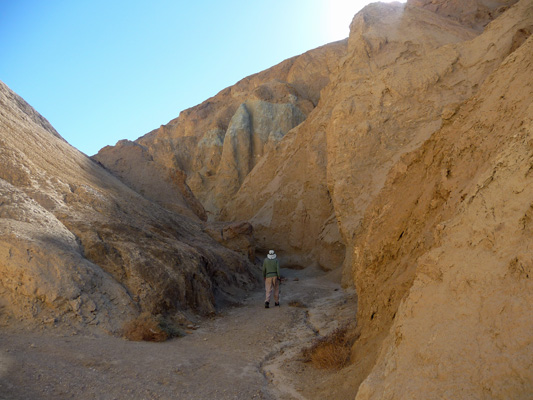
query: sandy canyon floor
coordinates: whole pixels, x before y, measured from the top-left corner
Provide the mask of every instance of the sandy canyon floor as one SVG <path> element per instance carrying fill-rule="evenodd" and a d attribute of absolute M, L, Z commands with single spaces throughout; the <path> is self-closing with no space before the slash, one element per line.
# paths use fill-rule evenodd
<path fill-rule="evenodd" d="M 324 386 L 330 386 L 341 373 L 318 370 L 302 360 L 302 349 L 309 346 L 316 337 L 327 334 L 344 322 L 355 318 L 356 307 L 354 293 L 341 290 L 336 274 L 309 269 L 298 271 L 283 269 L 285 279 L 281 288 L 281 307 L 264 308 L 263 291 L 259 289 L 250 295 L 240 306 L 227 309 L 218 316 L 201 322 L 197 330 L 189 331 L 185 337 L 173 339 L 163 343 L 135 342 L 103 335 L 85 335 L 44 331 L 38 333 L 0 328 L 0 399 L 277 399 L 354 398 L 353 388 L 336 384 L 335 394 L 324 397 Z"/>

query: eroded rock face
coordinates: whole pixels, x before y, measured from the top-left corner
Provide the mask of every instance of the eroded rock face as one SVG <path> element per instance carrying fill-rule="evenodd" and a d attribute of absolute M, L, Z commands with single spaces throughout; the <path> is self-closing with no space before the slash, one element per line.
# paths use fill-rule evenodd
<path fill-rule="evenodd" d="M 471 40 L 481 32 L 468 24 L 460 26 L 455 18 L 446 18 L 422 8 L 397 4 L 372 4 L 354 18 L 345 56 L 321 94 L 320 103 L 301 125 L 289 132 L 277 147 L 273 148 L 249 174 L 233 197 L 222 209 L 222 218 L 248 219 L 256 228 L 259 247 L 278 247 L 282 256 L 287 255 L 289 264 L 308 265 L 318 263 L 323 269 L 332 269 L 344 262 L 346 284 L 351 280 L 352 245 L 359 231 L 366 208 L 383 186 L 389 169 L 403 154 L 416 148 L 440 128 L 443 118 L 448 118 L 461 102 L 473 95 L 486 77 L 505 57 L 507 49 L 488 54 L 480 48 L 462 57 L 453 45 Z"/>
<path fill-rule="evenodd" d="M 113 160 L 113 164 L 105 166 L 110 170 L 126 184 L 145 197 L 160 204 L 166 208 L 179 214 L 202 220 L 207 220 L 205 209 L 192 193 L 186 182 L 186 176 L 184 172 L 177 168 L 166 169 L 154 160 L 146 147 L 128 140 L 122 140 L 115 146 L 108 146 L 104 148 L 93 158 L 97 161 L 104 160 Z"/>
<path fill-rule="evenodd" d="M 478 30 L 482 29 L 490 22 L 507 10 L 512 4 L 516 3 L 516 0 L 424 0 L 408 0 L 408 4 L 429 10 L 448 19 L 452 19 L 458 22 L 462 25 L 466 25 Z"/>
<path fill-rule="evenodd" d="M 93 280 L 98 286 L 106 273 L 122 284 L 90 293 L 84 315 L 118 297 L 135 306 L 175 308 L 183 304 L 209 311 L 214 287 L 239 287 L 227 270 L 213 267 L 221 257 L 227 265 L 233 265 L 235 254 L 211 249 L 215 240 L 252 259 L 254 242 L 261 251 L 274 247 L 286 266 L 319 264 L 325 270 L 344 264 L 344 282 L 355 284 L 358 295 L 358 340 L 353 347 L 352 379 L 361 384 L 357 399 L 438 398 L 527 398 L 532 391 L 532 316 L 531 249 L 533 135 L 532 118 L 533 4 L 529 1 L 412 1 L 407 4 L 372 4 L 354 18 L 348 42 L 325 46 L 245 79 L 133 143 L 124 142 L 101 151 L 95 158 L 140 193 L 150 192 L 159 209 L 132 191 L 120 189 L 100 169 L 92 179 L 71 182 L 57 171 L 59 178 L 39 181 L 38 188 L 63 188 L 59 193 L 34 189 L 35 172 L 24 154 L 4 156 L 10 171 L 4 191 L 36 201 L 57 219 L 57 241 L 89 261 L 83 272 L 102 267 Z M 167 210 L 182 210 L 195 220 L 203 218 L 245 222 L 230 225 L 206 221 L 202 227 Z M 127 221 L 129 242 L 117 221 L 98 217 L 116 214 Z M 180 184 L 168 188 L 169 171 L 177 171 Z M 80 160 L 82 177 L 94 166 L 86 159 Z M 179 298 L 177 305 L 165 304 L 157 293 L 166 293 L 163 299 Z M 195 206 L 187 188 L 197 196 L 205 210 Z M 134 210 L 126 206 L 125 193 L 138 204 Z M 232 274 L 248 277 L 242 262 Z M 178 293 L 198 293 L 197 297 L 178 297 Z"/>
<path fill-rule="evenodd" d="M 531 70 L 533 43 L 531 39 L 508 57 L 487 80 L 476 97 L 465 103 L 453 118 L 422 147 L 404 159 L 402 170 L 391 176 L 387 186 L 388 208 L 405 207 L 403 212 L 395 213 L 395 226 L 385 230 L 378 221 L 391 220 L 390 211 L 384 209 L 384 198 L 380 195 L 371 211 L 377 216 L 363 241 L 379 236 L 383 242 L 382 249 L 397 247 L 396 242 L 402 242 L 394 261 L 385 255 L 382 264 L 365 261 L 371 255 L 358 246 L 358 276 L 365 275 L 364 285 L 379 285 L 384 295 L 373 301 L 376 325 L 395 314 L 376 366 L 361 388 L 357 399 L 386 398 L 392 387 L 406 397 L 438 398 L 443 395 L 455 397 L 526 398 L 531 394 L 533 373 L 529 359 L 533 351 L 533 345 L 530 333 L 533 326 L 530 303 L 533 299 L 532 266 L 529 244 L 533 189 L 531 172 L 533 128 L 531 97 L 533 85 Z M 385 274 L 393 269 L 400 280 L 410 283 L 398 307 L 391 307 L 386 298 L 399 289 L 382 278 L 369 278 Z M 389 194 L 403 192 L 423 176 L 427 185 L 415 195 L 418 202 L 401 200 Z M 397 234 L 401 226 L 404 235 Z M 445 388 L 438 380 L 447 382 Z"/>
<path fill-rule="evenodd" d="M 237 110 L 231 120 L 225 135 L 221 151 L 219 163 L 212 183 L 208 184 L 197 171 L 189 181 L 194 183 L 193 187 L 198 192 L 202 191 L 202 185 L 212 194 L 206 201 L 207 206 L 211 211 L 219 210 L 232 199 L 248 175 L 265 153 L 274 148 L 287 132 L 305 120 L 305 116 L 293 103 L 283 104 L 275 104 L 257 100 L 244 102 Z"/>
<path fill-rule="evenodd" d="M 250 172 L 233 201 L 222 210 L 230 215 L 249 209 L 248 219 L 270 238 L 282 237 L 290 242 L 281 249 L 295 257 L 298 248 L 314 248 L 310 258 L 316 260 L 323 252 L 313 239 L 326 230 L 318 221 L 330 221 L 347 248 L 345 279 L 355 282 L 359 298 L 358 325 L 360 337 L 353 350 L 354 378 L 360 382 L 372 371 L 359 393 L 360 398 L 436 398 L 452 390 L 458 398 L 468 391 L 470 397 L 481 397 L 484 391 L 498 398 L 523 398 L 531 389 L 531 368 L 521 353 L 532 355 L 531 340 L 526 338 L 533 319 L 521 300 L 512 314 L 517 322 L 508 329 L 503 321 L 490 322 L 494 307 L 510 308 L 517 293 L 529 300 L 532 294 L 527 275 L 529 258 L 522 253 L 524 234 L 514 229 L 527 218 L 531 206 L 528 180 L 521 180 L 515 192 L 528 192 L 513 205 L 495 197 L 493 206 L 473 211 L 458 227 L 451 245 L 437 251 L 443 221 L 453 222 L 462 213 L 468 184 L 475 191 L 492 181 L 483 171 L 498 169 L 496 159 L 501 160 L 515 152 L 497 143 L 519 141 L 515 148 L 528 148 L 530 129 L 530 78 L 524 77 L 532 58 L 527 47 L 532 15 L 531 3 L 524 1 L 504 11 L 499 2 L 493 15 L 500 15 L 482 31 L 478 25 L 414 6 L 375 4 L 364 9 L 352 23 L 346 58 L 322 93 L 319 106 Z M 481 232 L 476 241 L 469 240 L 471 227 L 491 220 L 489 210 L 517 206 L 516 212 L 505 212 Z M 502 229 L 510 223 L 506 236 L 516 238 L 485 254 L 486 247 L 500 240 L 483 238 L 498 227 Z M 508 338 L 515 328 L 520 339 L 504 351 L 500 344 L 489 344 L 496 330 Z M 515 153 L 512 170 L 526 172 L 530 157 L 529 150 Z M 506 358 L 516 360 L 512 367 L 504 366 L 493 373 L 481 373 L 483 364 L 497 364 Z M 529 87 L 515 97 L 506 94 L 506 90 L 521 91 L 510 83 L 516 81 Z M 522 280 L 511 280 L 509 269 L 522 271 Z M 507 66 L 521 48 L 523 61 Z M 436 376 L 451 384 L 425 384 Z M 464 178 L 462 185 L 450 184 L 452 175 Z M 416 366 L 418 380 L 410 379 L 411 363 Z M 458 119 L 465 106 L 472 120 Z M 501 73 L 507 77 L 498 85 L 494 77 Z M 397 187 L 398 179 L 408 176 L 408 183 Z M 499 261 L 487 262 L 500 254 L 507 254 Z M 513 172 L 504 172 L 505 160 L 501 173 L 509 179 Z M 484 104 L 480 99 L 490 94 L 491 100 Z M 465 249 L 451 249 L 466 241 Z M 439 284 L 428 284 L 427 274 Z M 476 288 L 459 284 L 465 279 Z M 522 372 L 513 376 L 514 366 Z M 504 222 L 507 215 L 516 222 Z M 420 173 L 412 172 L 415 163 Z M 480 345 L 488 354 L 478 352 Z M 445 334 L 434 334 L 441 328 Z"/>
<path fill-rule="evenodd" d="M 83 252 L 75 237 L 57 218 L 24 192 L 2 179 L 0 183 L 0 195 L 2 200 L 0 234 L 0 257 L 2 268 L 1 290 L 0 295 L 2 302 L 2 319 L 6 317 L 6 312 L 12 312 L 17 318 L 49 324 L 53 324 L 66 317 L 85 324 L 101 325 L 105 329 L 112 331 L 118 330 L 124 320 L 133 316 L 136 310 L 125 288 L 110 277 L 105 271 L 82 256 Z"/>
<path fill-rule="evenodd" d="M 137 140 L 136 143 L 146 149 L 151 158 L 142 165 L 157 164 L 162 177 L 166 171 L 181 170 L 187 175 L 186 183 L 205 209 L 209 220 L 243 221 L 250 220 L 253 224 L 258 246 L 262 249 L 275 248 L 289 256 L 287 262 L 302 265 L 315 262 L 318 254 L 322 264 L 329 269 L 341 264 L 344 254 L 324 180 L 313 174 L 325 175 L 324 140 L 317 142 L 310 131 L 311 149 L 291 167 L 296 174 L 308 163 L 316 159 L 318 163 L 304 167 L 309 169 L 304 181 L 298 183 L 299 188 L 267 186 L 268 178 L 250 175 L 257 169 L 262 169 L 269 176 L 285 163 L 284 158 L 273 161 L 287 133 L 302 123 L 318 104 L 321 91 L 328 83 L 346 49 L 346 41 L 330 44 L 285 61 L 270 69 L 246 78 L 196 107 L 183 111 L 177 119 Z M 163 185 L 157 179 L 146 182 L 133 167 L 120 166 L 128 157 L 119 155 L 117 150 L 125 146 L 119 142 L 115 148 L 104 148 L 94 158 L 128 182 L 135 181 L 135 189 L 158 194 L 153 185 Z M 273 221 L 266 216 L 272 204 L 277 204 Z M 173 207 L 162 197 L 154 200 L 166 207 Z M 244 199 L 249 193 L 243 187 L 249 187 L 253 192 L 250 198 Z M 307 199 L 300 203 L 300 196 L 306 192 Z M 278 199 L 283 199 L 284 205 L 278 206 Z M 266 198 L 273 194 L 273 190 L 277 191 L 274 198 Z M 267 203 L 260 215 L 255 214 Z M 269 156 L 268 164 L 263 160 Z M 315 150 L 322 154 L 317 157 Z"/>
<path fill-rule="evenodd" d="M 325 132 L 315 130 L 317 126 L 309 124 L 306 121 L 286 135 L 284 140 L 262 158 L 257 166 L 251 171 L 234 197 L 222 210 L 222 215 L 228 218 L 235 215 L 251 222 L 256 230 L 256 238 L 259 249 L 275 248 L 282 259 L 285 266 L 295 265 L 301 267 L 317 265 L 326 270 L 330 270 L 342 265 L 344 257 L 344 249 L 327 185 L 327 156 Z"/>
<path fill-rule="evenodd" d="M 115 333 L 124 322 L 142 311 L 176 315 L 184 320 L 187 312 L 206 314 L 214 312 L 218 301 L 231 301 L 257 281 L 253 268 L 246 258 L 221 246 L 203 231 L 197 216 L 188 209 L 189 218 L 160 207 L 131 189 L 97 164 L 67 144 L 48 123 L 18 96 L 0 82 L 0 192 L 0 297 L 3 322 L 11 323 L 14 319 L 64 324 L 81 327 L 92 324 Z M 132 161 L 150 160 L 143 149 L 136 144 L 128 155 Z M 150 178 L 159 178 L 155 168 L 143 171 Z M 183 196 L 180 210 L 185 210 L 191 205 Z"/>
<path fill-rule="evenodd" d="M 230 223 L 220 222 L 208 222 L 203 224 L 203 229 L 207 234 L 226 247 L 240 253 L 244 256 L 247 257 L 250 262 L 255 262 L 256 255 L 255 252 L 256 251 L 253 227 L 249 222 L 245 221 Z"/>
<path fill-rule="evenodd" d="M 527 305 L 533 296 L 527 240 L 533 192 L 530 172 L 532 156 L 532 77 L 531 70 L 533 42 L 531 37 L 513 51 L 513 38 L 517 32 L 530 25 L 533 17 L 533 4 L 523 0 L 496 19 L 475 40 L 438 50 L 458 52 L 460 65 L 468 66 L 473 73 L 490 66 L 476 91 L 461 104 L 444 109 L 442 125 L 418 148 L 403 155 L 389 172 L 383 188 L 367 209 L 354 248 L 353 273 L 359 296 L 358 324 L 361 336 L 354 349 L 354 359 L 365 358 L 366 368 L 372 371 L 360 388 L 357 399 L 466 397 L 471 398 L 527 398 L 532 391 L 533 371 L 528 360 L 533 353 L 531 309 Z M 376 364 L 367 360 L 377 356 Z"/>

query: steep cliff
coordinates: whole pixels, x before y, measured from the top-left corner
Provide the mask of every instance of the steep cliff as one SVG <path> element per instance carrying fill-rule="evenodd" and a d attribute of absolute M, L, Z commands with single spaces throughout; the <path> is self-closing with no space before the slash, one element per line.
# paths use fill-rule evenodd
<path fill-rule="evenodd" d="M 0 317 L 4 323 L 15 320 L 27 320 L 30 324 L 43 323 L 79 326 L 96 325 L 107 331 L 116 332 L 125 321 L 144 311 L 171 315 L 185 321 L 187 312 L 211 314 L 219 302 L 233 299 L 256 282 L 253 268 L 246 258 L 221 246 L 204 232 L 200 223 L 160 207 L 133 191 L 100 166 L 67 144 L 43 117 L 0 82 L 0 192 L 0 299 L 2 310 Z"/>
<path fill-rule="evenodd" d="M 235 216 L 248 220 L 256 227 L 259 243 L 268 243 L 278 248 L 290 264 L 310 265 L 317 264 L 326 269 L 334 269 L 343 263 L 345 256 L 344 247 L 348 247 L 345 265 L 350 266 L 352 242 L 368 202 L 376 195 L 393 160 L 410 147 L 416 147 L 439 126 L 442 109 L 446 103 L 467 97 L 472 91 L 466 86 L 459 94 L 450 88 L 448 96 L 431 85 L 449 66 L 438 63 L 435 71 L 421 77 L 410 63 L 401 70 L 400 63 L 423 59 L 429 51 L 444 45 L 471 39 L 478 33 L 419 8 L 396 5 L 376 4 L 366 8 L 354 19 L 346 53 L 321 95 L 319 104 L 303 123 L 288 133 L 280 145 L 266 155 L 249 175 L 231 201 L 226 204 L 221 214 L 225 217 Z M 431 89 L 436 97 L 432 103 L 425 102 L 420 106 L 420 100 Z M 399 76 L 398 69 L 406 76 Z"/>
<path fill-rule="evenodd" d="M 513 238 L 481 258 L 491 227 L 484 227 L 470 245 L 474 254 L 449 248 L 436 250 L 444 222 L 462 212 L 462 202 L 467 195 L 466 185 L 482 187 L 487 177 L 478 177 L 492 165 L 488 157 L 517 157 L 523 165 L 512 168 L 527 170 L 530 156 L 507 148 L 518 131 L 529 136 L 531 57 L 527 47 L 533 26 L 531 2 L 449 2 L 417 2 L 406 4 L 372 4 L 360 12 L 353 20 L 346 55 L 321 94 L 319 105 L 301 125 L 289 132 L 274 152 L 269 152 L 252 172 L 224 211 L 231 215 L 242 215 L 242 210 L 252 209 L 247 218 L 276 239 L 287 238 L 289 243 L 279 245 L 293 254 L 298 247 L 295 238 L 288 233 L 305 226 L 299 239 L 317 244 L 309 254 L 311 260 L 320 260 L 326 240 L 314 241 L 318 231 L 308 227 L 326 220 L 340 230 L 346 250 L 344 281 L 354 283 L 358 292 L 357 341 L 353 349 L 351 379 L 360 382 L 373 370 L 361 389 L 360 398 L 439 398 L 447 392 L 479 398 L 491 392 L 495 398 L 526 398 L 531 391 L 532 371 L 528 361 L 533 349 L 528 333 L 533 319 L 526 301 L 515 302 L 515 296 L 531 299 L 528 259 L 523 233 L 515 229 L 520 220 L 526 220 L 530 204 L 527 180 L 519 181 L 516 192 L 525 195 L 511 205 L 496 190 L 492 209 L 502 209 L 499 224 L 513 226 L 506 234 Z M 439 281 L 452 262 L 441 263 L 445 254 L 456 262 L 463 256 L 472 262 L 449 270 L 443 287 L 428 286 L 426 274 Z M 477 218 L 484 222 L 484 210 L 475 210 L 454 233 L 464 242 Z M 512 308 L 509 327 L 496 316 L 494 307 Z M 470 291 L 452 287 L 464 279 L 478 286 Z M 507 280 L 507 269 L 519 269 L 520 281 Z M 514 344 L 503 345 L 514 330 L 519 338 Z M 450 186 L 451 176 L 462 176 L 463 184 Z M 479 372 L 486 363 L 495 364 L 493 373 Z M 418 368 L 418 380 L 409 379 L 412 364 Z M 302 211 L 300 219 L 288 218 L 289 210 Z M 507 65 L 521 50 L 523 61 Z M 507 358 L 517 359 L 511 366 L 499 365 Z M 487 262 L 505 252 L 509 259 Z M 456 122 L 460 112 L 472 119 Z M 327 258 L 326 265 L 336 265 L 339 259 Z M 496 344 L 490 342 L 499 334 L 506 337 Z M 502 210 L 518 206 L 514 216 Z M 405 185 L 397 185 L 398 177 L 407 177 Z M 427 343 L 424 355 L 419 356 L 421 343 Z M 409 167 L 415 162 L 420 169 L 416 174 Z M 480 112 L 481 99 L 491 97 Z M 423 154 L 431 142 L 434 152 Z M 529 138 L 518 139 L 526 148 Z M 435 138 L 448 137 L 447 145 Z M 416 307 L 419 316 L 408 314 Z M 270 232 L 264 226 L 277 226 Z M 413 290 L 420 292 L 411 300 Z M 492 299 L 482 293 L 493 293 Z"/>
<path fill-rule="evenodd" d="M 488 78 L 475 97 L 464 103 L 453 117 L 418 150 L 405 156 L 391 175 L 384 190 L 369 209 L 368 227 L 358 243 L 355 270 L 358 287 L 369 289 L 372 305 L 360 317 L 379 325 L 389 318 L 393 320 L 374 370 L 359 391 L 358 399 L 379 398 L 439 398 L 443 396 L 469 398 L 527 399 L 533 392 L 533 370 L 531 366 L 533 322 L 530 305 L 533 300 L 532 263 L 530 243 L 533 182 L 531 171 L 533 159 L 533 107 L 530 99 L 533 94 L 533 36 L 508 57 Z M 527 12 L 523 2 L 513 10 L 518 14 L 532 16 L 531 4 Z M 404 195 L 421 181 L 425 184 L 409 196 Z M 399 291 L 403 297 L 398 307 L 394 298 Z M 380 251 L 370 244 L 380 240 Z M 379 288 L 380 294 L 372 293 L 372 287 Z M 395 221 L 385 226 L 384 221 Z"/>
<path fill-rule="evenodd" d="M 178 192 L 167 177 L 170 171 L 181 171 L 186 177 L 186 183 L 206 210 L 208 219 L 232 221 L 249 220 L 253 225 L 259 249 L 274 247 L 286 258 L 287 263 L 306 265 L 317 262 L 330 269 L 341 264 L 344 256 L 343 248 L 325 183 L 325 154 L 323 133 L 316 136 L 310 131 L 310 150 L 303 149 L 298 159 L 289 168 L 286 154 L 277 159 L 280 147 L 287 148 L 287 133 L 302 123 L 315 108 L 319 101 L 321 91 L 328 83 L 346 49 L 346 40 L 324 46 L 283 62 L 269 69 L 244 79 L 197 106 L 182 112 L 178 118 L 137 140 L 136 144 L 149 158 L 144 162 L 131 158 L 133 144 L 124 141 L 102 149 L 94 158 L 138 191 L 149 194 L 151 199 L 168 208 L 181 207 L 181 196 L 172 204 L 167 193 Z M 283 175 L 291 174 L 291 187 L 279 186 L 281 181 L 266 187 L 279 167 Z M 159 178 L 138 173 L 137 168 L 158 169 Z M 276 212 L 272 213 L 272 205 L 276 203 Z M 251 188 L 251 196 L 244 188 Z"/>
<path fill-rule="evenodd" d="M 533 4 L 529 1 L 520 1 L 487 26 L 482 34 L 472 40 L 443 47 L 430 54 L 425 67 L 410 66 L 417 76 L 425 76 L 432 71 L 431 62 L 442 59 L 445 54 L 455 54 L 457 58 L 448 68 L 449 72 L 436 78 L 436 89 L 445 94 L 447 87 L 460 94 L 460 87 L 473 87 L 462 103 L 444 106 L 438 128 L 416 149 L 405 152 L 388 172 L 383 187 L 369 205 L 355 240 L 353 263 L 353 275 L 359 297 L 358 324 L 360 338 L 354 347 L 353 360 L 360 365 L 359 371 L 372 371 L 360 388 L 357 399 L 408 398 L 527 398 L 532 394 L 533 371 L 531 367 L 533 319 L 529 305 L 533 295 L 528 237 L 532 195 L 531 168 L 532 110 L 531 106 L 533 38 L 525 39 L 533 23 Z"/>

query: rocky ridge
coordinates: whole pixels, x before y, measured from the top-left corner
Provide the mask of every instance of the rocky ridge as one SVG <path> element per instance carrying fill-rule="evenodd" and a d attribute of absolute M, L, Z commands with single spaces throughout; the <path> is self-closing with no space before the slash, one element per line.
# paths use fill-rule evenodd
<path fill-rule="evenodd" d="M 289 198 L 281 190 L 276 197 L 287 202 L 279 207 L 284 209 L 271 214 L 272 205 L 254 195 L 244 204 L 234 206 L 243 208 L 239 215 L 225 209 L 227 204 L 236 204 L 236 195 L 253 180 L 253 187 L 269 191 L 278 189 L 262 177 L 256 179 L 252 171 L 267 169 L 270 173 L 273 165 L 285 169 L 287 163 L 277 160 L 272 164 L 270 159 L 288 139 L 287 133 L 302 123 L 315 108 L 319 101 L 321 91 L 328 83 L 346 49 L 346 40 L 330 44 L 285 61 L 269 69 L 244 79 L 197 106 L 182 112 L 179 117 L 131 143 L 125 141 L 102 149 L 94 158 L 136 190 L 148 193 L 151 199 L 168 208 L 181 207 L 180 195 L 174 205 L 170 203 L 168 193 L 178 191 L 167 176 L 179 170 L 186 177 L 185 182 L 205 209 L 208 220 L 249 221 L 254 225 L 257 247 L 264 250 L 274 246 L 297 266 L 312 264 L 320 252 L 324 254 L 321 264 L 326 268 L 342 263 L 343 248 L 324 184 L 319 184 L 320 198 L 310 194 L 293 214 L 295 207 L 304 197 L 303 188 L 294 188 Z M 318 157 L 312 152 L 308 161 L 310 170 L 307 174 L 310 179 L 324 170 L 325 157 Z M 146 180 L 135 168 L 150 168 L 159 168 L 159 178 Z M 146 163 L 131 159 L 133 146 L 139 146 L 149 159 Z M 292 238 L 290 243 L 274 232 L 284 232 Z M 264 215 L 252 218 L 262 206 Z M 299 163 L 293 172 L 297 174 L 302 173 Z M 317 238 L 320 234 L 326 238 L 320 242 Z M 315 147 L 315 152 L 322 151 Z"/>
<path fill-rule="evenodd" d="M 140 312 L 167 315 L 184 324 L 191 315 L 214 313 L 218 304 L 235 300 L 256 283 L 256 271 L 247 258 L 218 244 L 195 220 L 156 205 L 132 190 L 96 163 L 66 143 L 41 116 L 4 84 L 0 82 L 0 158 L 1 162 L 0 179 L 1 202 L 0 207 L 0 302 L 2 309 L 0 317 L 3 323 L 10 324 L 17 320 L 54 325 L 68 325 L 78 328 L 96 326 L 110 332 L 118 332 L 124 322 L 135 317 Z"/>

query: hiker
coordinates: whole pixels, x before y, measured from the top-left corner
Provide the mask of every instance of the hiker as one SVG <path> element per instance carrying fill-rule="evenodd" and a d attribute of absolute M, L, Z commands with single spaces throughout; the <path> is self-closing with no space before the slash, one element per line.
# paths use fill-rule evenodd
<path fill-rule="evenodd" d="M 274 294 L 275 306 L 279 306 L 279 286 L 281 279 L 279 261 L 276 257 L 274 250 L 269 250 L 269 254 L 267 256 L 264 260 L 263 265 L 263 275 L 265 282 L 266 299 L 265 300 L 265 308 L 269 308 L 270 298 L 273 290 Z"/>

